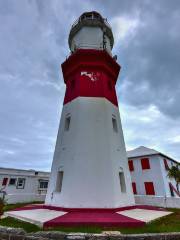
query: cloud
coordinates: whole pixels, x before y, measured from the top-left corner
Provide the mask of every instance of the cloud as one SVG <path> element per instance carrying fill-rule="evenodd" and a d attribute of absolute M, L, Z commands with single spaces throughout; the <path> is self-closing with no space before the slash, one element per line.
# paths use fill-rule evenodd
<path fill-rule="evenodd" d="M 12 150 L 8 149 L 0 149 L 1 156 L 2 155 L 6 155 L 4 156 L 9 155 L 13 155 L 16 153 Z"/>
<path fill-rule="evenodd" d="M 117 49 L 117 45 L 122 43 L 120 42 L 124 41 L 129 40 L 129 38 L 133 37 L 135 34 L 135 32 L 139 24 L 139 22 L 138 18 L 133 19 L 125 17 L 117 16 L 111 20 L 111 22 L 112 28 L 114 32 L 115 44 L 116 44 L 115 46 Z"/>
<path fill-rule="evenodd" d="M 180 135 L 175 135 L 170 138 L 168 138 L 168 141 L 172 143 L 180 143 Z"/>
<path fill-rule="evenodd" d="M 125 66 L 125 70 L 121 81 L 128 81 L 128 84 L 132 86 L 131 92 L 128 91 L 118 92 L 123 95 L 123 100 L 133 105 L 140 106 L 154 104 L 159 108 L 159 110 L 169 117 L 176 118 L 180 118 L 180 109 L 177 104 L 180 100 L 180 85 L 179 81 L 180 71 L 179 66 L 180 56 L 180 52 L 178 49 L 180 34 L 178 21 L 179 17 L 177 15 L 177 8 L 175 5 L 169 9 L 167 2 L 160 8 L 159 2 L 156 6 L 152 6 L 149 8 L 144 6 L 143 11 L 139 16 L 139 21 L 144 23 L 138 27 L 134 36 L 128 43 L 128 47 L 121 49 L 122 66 Z M 149 86 L 143 90 L 140 86 L 144 86 L 145 85 Z"/>
<path fill-rule="evenodd" d="M 176 119 L 168 118 L 162 113 L 158 110 L 156 106 L 152 105 L 147 108 L 145 107 L 140 108 L 135 106 L 125 104 L 121 104 L 120 107 L 122 121 L 122 125 L 124 130 L 124 134 L 126 145 L 128 150 L 132 149 L 138 146 L 142 146 L 143 145 L 157 150 L 179 161 L 180 161 L 180 154 L 179 150 L 180 136 L 176 134 L 180 131 L 180 126 Z"/>

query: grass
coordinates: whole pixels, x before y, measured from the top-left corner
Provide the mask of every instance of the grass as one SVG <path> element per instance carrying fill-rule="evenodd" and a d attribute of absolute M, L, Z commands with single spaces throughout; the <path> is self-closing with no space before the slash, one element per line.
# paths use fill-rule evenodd
<path fill-rule="evenodd" d="M 35 232 L 40 231 L 40 228 L 37 226 L 33 224 L 25 222 L 9 217 L 5 218 L 0 220 L 0 225 L 3 226 L 18 228 L 23 228 L 26 232 L 30 233 L 31 232 Z"/>
<path fill-rule="evenodd" d="M 40 231 L 40 228 L 37 226 L 33 224 L 25 222 L 9 217 L 2 219 L 0 219 L 0 226 L 4 226 L 18 228 L 23 228 L 26 232 L 30 233 L 28 232 L 35 232 Z M 26 205 L 31 204 L 42 203 L 40 202 L 29 202 L 31 203 L 27 202 L 29 203 L 23 203 L 11 204 L 5 205 L 4 210 L 5 211 L 10 211 L 14 209 L 22 207 Z"/>
<path fill-rule="evenodd" d="M 29 204 L 34 204 L 38 203 L 39 204 L 44 202 L 34 202 L 36 201 L 32 202 L 20 203 L 13 204 L 9 204 L 5 205 L 4 210 L 5 211 L 11 211 L 11 210 L 25 206 Z"/>
<path fill-rule="evenodd" d="M 53 231 L 72 232 L 93 233 L 100 233 L 103 231 L 120 231 L 121 233 L 128 234 L 152 233 L 173 232 L 180 232 L 180 209 L 166 209 L 168 210 L 172 212 L 173 212 L 173 214 L 163 217 L 144 226 L 145 227 L 127 228 L 106 228 L 95 226 L 89 226 L 67 227 L 62 227 L 50 228 L 44 230 Z M 38 226 L 8 217 L 0 220 L 0 225 L 18 228 L 22 228 L 27 232 L 36 232 L 41 230 Z M 7 211 L 12 210 L 18 207 L 21 207 L 28 204 L 26 203 L 20 204 L 12 204 L 5 206 L 4 210 Z"/>
<path fill-rule="evenodd" d="M 152 223 L 147 224 L 143 227 L 139 228 L 121 228 L 118 230 L 122 233 L 126 233 L 130 234 L 137 233 L 151 233 L 176 232 L 180 232 L 180 209 L 169 209 L 173 214 L 163 217 L 157 220 L 150 222 Z"/>

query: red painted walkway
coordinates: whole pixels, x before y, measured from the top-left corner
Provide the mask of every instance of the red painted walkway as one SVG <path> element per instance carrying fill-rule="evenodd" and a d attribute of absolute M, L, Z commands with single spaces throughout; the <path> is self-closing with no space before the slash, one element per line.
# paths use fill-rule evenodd
<path fill-rule="evenodd" d="M 142 221 L 131 218 L 117 213 L 117 212 L 125 210 L 136 209 L 136 208 L 140 209 L 159 210 L 157 211 L 163 210 L 165 209 L 154 207 L 141 205 L 124 207 L 120 208 L 112 209 L 74 209 L 57 207 L 44 205 L 29 205 L 13 210 L 16 211 L 26 210 L 41 209 L 45 209 L 68 212 L 67 213 L 66 215 L 60 216 L 49 221 L 45 222 L 43 226 L 47 228 L 49 227 L 66 226 L 81 226 L 86 225 L 91 226 L 116 227 L 140 227 L 145 225 L 146 223 Z"/>
<path fill-rule="evenodd" d="M 146 222 L 139 221 L 119 214 L 112 212 L 71 212 L 61 216 L 49 221 L 44 224 L 44 227 L 61 226 L 82 226 L 84 225 L 93 226 L 114 227 L 118 227 L 116 226 L 123 227 L 135 227 L 144 226 Z"/>

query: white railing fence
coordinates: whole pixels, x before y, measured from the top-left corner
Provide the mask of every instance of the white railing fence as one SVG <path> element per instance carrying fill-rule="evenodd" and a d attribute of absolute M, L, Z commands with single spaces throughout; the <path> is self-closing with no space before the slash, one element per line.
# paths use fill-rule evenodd
<path fill-rule="evenodd" d="M 135 203 L 137 204 L 144 205 L 148 205 L 161 207 L 170 208 L 180 208 L 180 197 L 172 197 L 158 196 L 154 196 L 140 195 L 136 195 L 135 198 Z"/>
<path fill-rule="evenodd" d="M 7 194 L 5 197 L 6 202 L 9 204 L 28 202 L 38 201 L 43 202 L 44 202 L 46 195 L 46 193 L 37 194 L 35 193 L 19 193 L 17 194 Z"/>

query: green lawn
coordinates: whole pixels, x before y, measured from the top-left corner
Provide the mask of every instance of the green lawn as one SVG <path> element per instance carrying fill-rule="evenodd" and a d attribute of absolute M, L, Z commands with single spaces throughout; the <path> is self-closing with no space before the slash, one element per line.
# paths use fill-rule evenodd
<path fill-rule="evenodd" d="M 26 232 L 30 233 L 28 232 L 36 232 L 42 230 L 39 227 L 33 224 L 25 222 L 20 221 L 10 217 L 5 218 L 0 220 L 0 224 L 1 226 L 5 226 L 17 228 L 23 228 Z"/>
<path fill-rule="evenodd" d="M 167 216 L 159 219 L 150 223 L 143 227 L 133 228 L 104 228 L 96 226 L 92 226 L 66 227 L 61 227 L 45 229 L 46 230 L 53 230 L 65 232 L 75 232 L 100 233 L 103 231 L 110 231 L 114 230 L 115 231 L 119 231 L 122 233 L 130 234 L 137 233 L 152 233 L 173 232 L 180 232 L 180 209 L 166 209 L 168 210 L 174 213 L 172 214 Z M 33 224 L 28 223 L 8 217 L 0 220 L 0 225 L 5 226 L 15 227 L 22 228 L 27 232 L 36 232 L 41 230 L 40 228 Z M 11 210 L 18 207 L 24 206 L 26 204 L 16 204 L 12 205 L 7 205 L 4 210 L 7 211 Z"/>
<path fill-rule="evenodd" d="M 153 221 L 143 227 L 139 228 L 128 228 L 118 229 L 123 233 L 155 233 L 172 232 L 180 232 L 180 209 L 167 209 L 170 210 L 172 213 L 173 211 L 173 214 L 160 218 L 159 220 Z"/>

